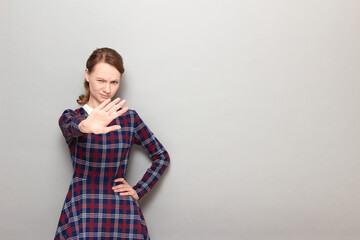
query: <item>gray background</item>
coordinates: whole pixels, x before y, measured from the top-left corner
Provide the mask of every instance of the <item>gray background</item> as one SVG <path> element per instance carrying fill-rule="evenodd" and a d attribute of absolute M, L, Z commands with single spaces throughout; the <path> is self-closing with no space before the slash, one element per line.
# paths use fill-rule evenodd
<path fill-rule="evenodd" d="M 360 2 L 355 0 L 342 1 L 298 0 L 261 0 L 151 1 L 147 0 L 125 1 L 8 1 L 1 1 L 0 13 L 1 31 L 0 57 L 1 97 L 0 239 L 53 239 L 72 174 L 72 168 L 68 150 L 58 125 L 58 118 L 66 108 L 77 108 L 76 99 L 83 91 L 83 80 L 86 59 L 95 48 L 107 46 L 116 49 L 124 58 L 126 71 L 121 80 L 119 96 L 128 100 L 128 106 L 136 110 L 170 153 L 171 165 L 156 187 L 140 201 L 152 240 L 209 239 L 327 239 L 360 239 L 360 110 L 360 27 Z M 137 147 L 132 152 L 127 179 L 134 185 L 151 163 L 144 151 Z"/>

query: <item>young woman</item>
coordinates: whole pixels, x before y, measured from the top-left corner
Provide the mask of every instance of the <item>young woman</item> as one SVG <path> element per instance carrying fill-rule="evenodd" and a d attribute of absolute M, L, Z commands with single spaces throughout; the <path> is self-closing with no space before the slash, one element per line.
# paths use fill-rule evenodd
<path fill-rule="evenodd" d="M 126 107 L 122 108 L 127 101 L 118 99 L 111 100 L 119 88 L 120 80 L 124 70 L 122 57 L 114 50 L 109 48 L 101 48 L 95 50 L 90 56 L 86 64 L 84 85 L 87 95 L 81 95 L 77 101 L 82 107 L 74 110 L 68 109 L 64 111 L 59 120 L 61 130 L 69 147 L 71 157 L 73 164 L 74 173 L 65 200 L 54 239 L 59 240 L 122 239 L 150 239 L 144 217 L 137 201 L 143 197 L 154 186 L 169 164 L 170 159 L 168 153 L 159 141 L 141 119 L 135 110 L 131 110 Z M 144 147 L 153 161 L 151 166 L 137 184 L 132 187 L 125 180 L 126 169 L 132 144 L 137 144 Z"/>

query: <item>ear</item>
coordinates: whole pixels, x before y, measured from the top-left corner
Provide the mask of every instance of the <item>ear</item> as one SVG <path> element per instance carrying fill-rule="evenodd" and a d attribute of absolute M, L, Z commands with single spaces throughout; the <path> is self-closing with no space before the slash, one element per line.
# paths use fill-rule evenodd
<path fill-rule="evenodd" d="M 88 83 L 89 81 L 89 72 L 87 68 L 85 70 L 85 78 Z"/>

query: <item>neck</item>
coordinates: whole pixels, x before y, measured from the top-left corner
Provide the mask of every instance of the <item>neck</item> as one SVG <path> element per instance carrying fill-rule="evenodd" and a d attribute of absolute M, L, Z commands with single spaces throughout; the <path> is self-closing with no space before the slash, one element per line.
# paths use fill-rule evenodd
<path fill-rule="evenodd" d="M 87 106 L 88 104 L 91 108 L 95 109 L 94 108 L 98 107 L 101 103 L 95 100 L 90 96 L 88 103 L 87 101 Z"/>

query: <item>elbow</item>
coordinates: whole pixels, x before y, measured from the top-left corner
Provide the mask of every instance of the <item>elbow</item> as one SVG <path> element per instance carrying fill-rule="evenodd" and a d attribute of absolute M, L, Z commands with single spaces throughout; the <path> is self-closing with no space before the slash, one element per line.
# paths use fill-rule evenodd
<path fill-rule="evenodd" d="M 168 153 L 165 149 L 161 149 L 159 152 L 151 157 L 154 161 L 153 165 L 157 167 L 155 168 L 162 169 L 159 171 L 163 172 L 169 166 L 170 162 L 170 157 Z"/>
<path fill-rule="evenodd" d="M 170 156 L 168 152 L 166 152 L 165 159 L 166 157 L 167 166 L 171 165 L 170 164 Z"/>
<path fill-rule="evenodd" d="M 165 168 L 167 168 L 170 164 L 170 156 L 168 152 L 166 150 L 164 154 Z"/>

